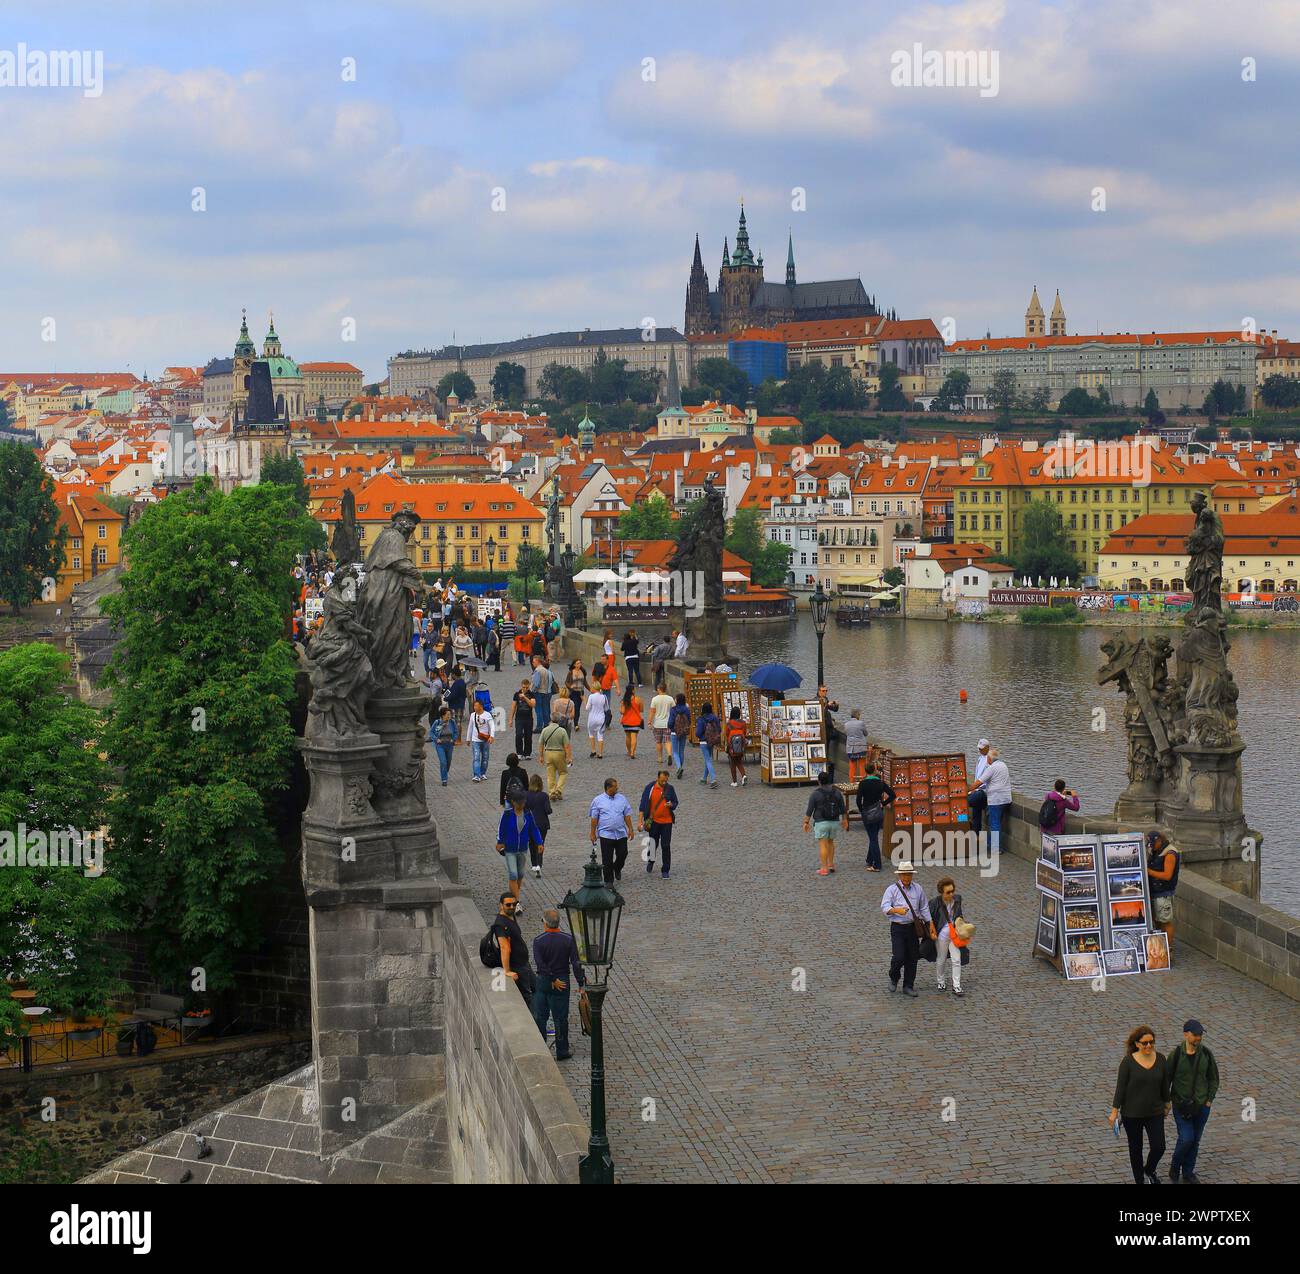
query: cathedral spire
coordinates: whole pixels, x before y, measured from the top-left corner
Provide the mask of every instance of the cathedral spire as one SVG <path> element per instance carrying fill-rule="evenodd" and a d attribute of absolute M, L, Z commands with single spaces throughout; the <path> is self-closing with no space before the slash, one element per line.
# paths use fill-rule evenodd
<path fill-rule="evenodd" d="M 796 275 L 793 248 L 792 233 L 790 233 L 788 240 L 788 251 L 786 267 L 786 277 L 785 282 L 788 287 L 792 287 L 796 285 Z"/>
<path fill-rule="evenodd" d="M 678 369 L 674 350 L 671 346 L 667 377 L 666 400 L 666 408 L 678 411 L 682 409 Z"/>
<path fill-rule="evenodd" d="M 749 244 L 749 239 L 744 209 L 742 200 L 740 211 L 739 223 L 737 232 L 735 250 L 732 256 L 732 264 L 737 265 L 754 265 L 754 259 Z"/>
<path fill-rule="evenodd" d="M 727 267 L 731 265 L 728 248 L 728 241 L 725 235 L 724 238 L 724 245 L 722 257 L 722 266 Z"/>
<path fill-rule="evenodd" d="M 692 266 L 692 274 L 696 270 L 703 270 L 702 260 L 698 232 L 695 237 L 694 256 Z"/>

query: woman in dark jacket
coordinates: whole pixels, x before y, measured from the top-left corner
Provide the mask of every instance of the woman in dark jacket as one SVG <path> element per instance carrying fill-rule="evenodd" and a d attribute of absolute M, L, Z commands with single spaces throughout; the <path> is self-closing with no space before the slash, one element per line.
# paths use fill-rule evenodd
<path fill-rule="evenodd" d="M 621 648 L 627 667 L 629 683 L 638 687 L 641 683 L 639 672 L 640 658 L 639 640 L 634 630 L 628 630 L 621 643 Z"/>
<path fill-rule="evenodd" d="M 535 877 L 540 877 L 545 841 L 549 834 L 552 805 L 548 795 L 544 789 L 542 774 L 533 774 L 529 781 L 529 788 L 525 801 L 525 810 L 531 814 L 540 834 L 544 846 L 530 845 L 531 870 Z"/>
<path fill-rule="evenodd" d="M 879 872 L 882 868 L 880 841 L 880 830 L 883 824 L 885 807 L 893 803 L 895 798 L 894 790 L 880 778 L 875 762 L 866 764 L 866 772 L 857 789 L 855 799 L 858 811 L 869 840 L 866 867 L 869 872 Z"/>
<path fill-rule="evenodd" d="M 1155 1032 L 1148 1026 L 1141 1026 L 1130 1033 L 1119 1069 L 1113 1103 L 1108 1119 L 1111 1126 L 1121 1119 L 1128 1141 L 1130 1158 L 1135 1184 L 1160 1184 L 1156 1171 L 1165 1149 L 1164 1120 L 1170 1108 L 1170 1083 L 1167 1069 L 1155 1048 Z M 1145 1130 L 1150 1150 L 1144 1163 L 1142 1153 L 1142 1138 Z"/>

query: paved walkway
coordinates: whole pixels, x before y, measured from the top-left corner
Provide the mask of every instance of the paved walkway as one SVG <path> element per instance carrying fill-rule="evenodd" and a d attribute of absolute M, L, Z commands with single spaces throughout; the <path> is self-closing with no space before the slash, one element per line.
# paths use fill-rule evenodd
<path fill-rule="evenodd" d="M 605 1002 L 610 1138 L 618 1175 L 628 1181 L 1128 1181 L 1127 1145 L 1105 1125 L 1125 1036 L 1133 1026 L 1151 1024 L 1163 1052 L 1174 1046 L 1186 1016 L 1202 1019 L 1224 1080 L 1205 1136 L 1198 1172 L 1206 1182 L 1291 1182 L 1300 1178 L 1300 1005 L 1183 946 L 1171 972 L 1107 980 L 1103 993 L 1065 979 L 1029 953 L 1038 905 L 1029 863 L 1009 858 L 998 876 L 983 880 L 973 868 L 952 872 L 978 931 L 961 1001 L 934 989 L 934 965 L 920 966 L 917 1000 L 887 994 L 888 931 L 878 903 L 887 878 L 864 872 L 865 836 L 856 822 L 840 846 L 836 876 L 816 876 L 816 846 L 800 829 L 808 789 L 765 789 L 754 776 L 746 789 L 701 787 L 698 749 L 676 785 L 681 801 L 670 881 L 646 875 L 634 846 L 620 889 L 627 900 L 610 991 Z M 627 760 L 617 726 L 599 763 L 580 739 L 564 802 L 557 804 L 542 879 L 525 883 L 523 929 L 530 940 L 541 929 L 540 910 L 580 883 L 589 848 L 587 806 L 606 775 L 616 776 L 634 807 L 656 768 L 653 739 L 643 734 L 637 761 Z M 493 748 L 490 783 L 470 784 L 468 748 L 457 748 L 450 787 L 441 789 L 431 763 L 430 802 L 443 844 L 460 856 L 460 872 L 487 917 L 506 877 L 495 847 L 498 777 L 513 739 Z M 563 1066 L 584 1114 L 588 1110 L 589 1044 L 579 1033 L 574 1012 L 575 1058 Z M 514 675 L 487 673 L 496 702 L 508 701 Z M 1170 1117 L 1165 1171 L 1176 1134 Z M 932 893 L 936 870 L 918 876 Z M 791 989 L 800 969 L 807 989 Z"/>

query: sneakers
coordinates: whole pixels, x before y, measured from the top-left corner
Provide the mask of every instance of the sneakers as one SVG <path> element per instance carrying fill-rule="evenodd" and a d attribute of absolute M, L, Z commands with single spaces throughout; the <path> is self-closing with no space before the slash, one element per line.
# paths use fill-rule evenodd
<path fill-rule="evenodd" d="M 661 874 L 661 879 L 667 880 L 670 879 L 670 871 L 663 871 Z"/>
<path fill-rule="evenodd" d="M 541 874 L 542 874 L 540 866 L 533 866 L 531 869 L 534 877 L 540 878 Z"/>
<path fill-rule="evenodd" d="M 711 789 L 718 789 L 718 783 L 716 779 L 711 781 L 710 785 Z"/>
<path fill-rule="evenodd" d="M 740 783 L 742 787 L 747 785 L 747 774 L 742 776 Z"/>
<path fill-rule="evenodd" d="M 706 777 L 701 777 L 698 782 L 702 785 L 706 784 L 708 781 Z"/>
<path fill-rule="evenodd" d="M 955 997 L 964 998 L 964 993 L 960 987 L 954 987 L 953 993 Z"/>
<path fill-rule="evenodd" d="M 655 864 L 653 859 L 647 861 L 646 866 L 646 870 L 648 874 L 653 873 L 654 868 Z"/>
<path fill-rule="evenodd" d="M 943 980 L 939 980 L 937 983 L 937 990 L 941 992 L 946 991 L 946 982 Z"/>
<path fill-rule="evenodd" d="M 683 777 L 683 768 L 679 767 L 676 771 L 675 777 L 679 779 Z"/>
<path fill-rule="evenodd" d="M 731 781 L 730 785 L 733 789 L 737 787 L 738 785 L 736 781 Z"/>
<path fill-rule="evenodd" d="M 905 986 L 903 988 L 903 994 L 912 998 L 918 998 L 918 994 L 914 988 Z"/>

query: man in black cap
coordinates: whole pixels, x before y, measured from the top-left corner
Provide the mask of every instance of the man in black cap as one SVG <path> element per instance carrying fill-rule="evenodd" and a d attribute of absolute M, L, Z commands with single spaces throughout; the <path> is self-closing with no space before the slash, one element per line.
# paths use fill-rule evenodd
<path fill-rule="evenodd" d="M 1195 1170 L 1200 1141 L 1219 1085 L 1219 1073 L 1216 1060 L 1210 1049 L 1202 1045 L 1203 1027 L 1199 1020 L 1189 1019 L 1183 1025 L 1183 1042 L 1168 1055 L 1165 1064 L 1178 1136 L 1170 1167 L 1171 1182 L 1200 1183 Z"/>

